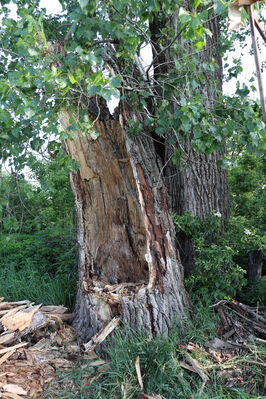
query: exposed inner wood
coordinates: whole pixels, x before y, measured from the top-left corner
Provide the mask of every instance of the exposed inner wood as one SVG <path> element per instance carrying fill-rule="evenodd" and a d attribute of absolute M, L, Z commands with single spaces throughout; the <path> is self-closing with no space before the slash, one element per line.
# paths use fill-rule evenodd
<path fill-rule="evenodd" d="M 99 132 L 98 140 L 93 140 L 90 135 L 76 132 L 73 140 L 67 140 L 65 146 L 69 155 L 79 163 L 80 167 L 77 173 L 71 173 L 70 181 L 75 198 L 78 223 L 79 263 L 79 280 L 73 325 L 78 333 L 79 342 L 87 342 L 108 324 L 112 318 L 118 316 L 133 328 L 142 327 L 150 334 L 168 332 L 176 319 L 182 315 L 188 303 L 183 283 L 183 271 L 175 245 L 174 230 L 166 202 L 166 188 L 161 178 L 160 170 L 161 166 L 154 151 L 153 142 L 145 136 L 130 138 L 127 133 L 126 115 L 115 121 L 105 110 L 93 127 Z M 62 111 L 59 116 L 62 125 L 66 130 L 70 124 L 68 111 Z"/>
<path fill-rule="evenodd" d="M 137 282 L 141 280 L 148 280 L 148 265 L 145 261 L 146 243 L 146 235 L 139 208 L 136 185 L 132 172 L 127 152 L 122 140 L 122 133 L 119 123 L 112 120 L 100 121 L 95 124 L 95 128 L 100 134 L 98 140 L 93 140 L 88 133 L 85 137 L 79 133 L 77 138 L 73 141 L 67 140 L 67 149 L 72 158 L 79 162 L 80 166 L 79 172 L 73 176 L 73 181 L 79 194 L 78 203 L 81 208 L 78 217 L 83 219 L 78 223 L 83 225 L 82 237 L 80 244 L 84 246 L 85 256 L 85 267 L 89 269 L 89 274 L 92 280 L 100 281 L 103 285 L 108 284 L 117 284 L 125 282 Z M 68 125 L 69 117 L 66 112 L 62 120 Z"/>

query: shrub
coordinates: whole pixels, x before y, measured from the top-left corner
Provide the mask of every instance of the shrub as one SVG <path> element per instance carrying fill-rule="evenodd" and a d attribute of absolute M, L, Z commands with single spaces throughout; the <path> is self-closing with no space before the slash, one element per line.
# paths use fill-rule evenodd
<path fill-rule="evenodd" d="M 258 304 L 261 306 L 266 306 L 266 276 L 262 276 L 258 281 L 250 286 L 247 287 L 244 291 L 240 293 L 240 300 L 245 303 L 249 303 L 251 305 L 255 306 Z"/>
<path fill-rule="evenodd" d="M 184 281 L 189 292 L 192 297 L 198 296 L 202 300 L 206 302 L 227 296 L 235 296 L 237 292 L 241 290 L 246 283 L 245 275 L 246 271 L 235 262 L 235 257 L 237 256 L 239 249 L 237 245 L 239 238 L 241 228 L 239 228 L 238 233 L 234 235 L 228 230 L 224 236 L 221 235 L 220 215 L 207 215 L 204 220 L 193 216 L 189 212 L 182 215 L 174 215 L 173 219 L 177 232 L 183 231 L 192 241 L 194 245 L 195 255 L 195 266 L 191 275 Z M 235 243 L 234 239 L 238 240 Z"/>
<path fill-rule="evenodd" d="M 241 289 L 246 284 L 246 280 L 244 277 L 246 272 L 241 267 L 234 263 L 233 259 L 234 253 L 233 249 L 225 245 L 220 245 L 213 244 L 206 246 L 203 241 L 198 240 L 195 246 L 196 252 L 195 267 L 191 276 L 186 279 L 186 286 L 188 290 L 192 295 L 196 292 L 198 297 L 208 301 L 228 296 L 232 297 L 236 295 L 237 291 Z"/>

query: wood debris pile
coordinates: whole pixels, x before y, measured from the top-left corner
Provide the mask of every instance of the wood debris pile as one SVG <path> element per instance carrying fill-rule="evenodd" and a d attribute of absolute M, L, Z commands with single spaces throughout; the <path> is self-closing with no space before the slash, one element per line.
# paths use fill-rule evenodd
<path fill-rule="evenodd" d="M 217 337 L 212 340 L 205 343 L 204 348 L 198 346 L 191 342 L 186 345 L 180 345 L 184 361 L 180 361 L 179 364 L 182 368 L 199 375 L 202 380 L 202 384 L 201 393 L 206 384 L 211 382 L 210 375 L 210 371 L 215 374 L 216 378 L 220 378 L 224 381 L 224 385 L 229 388 L 236 387 L 245 387 L 246 391 L 251 393 L 255 385 L 259 385 L 263 388 L 263 378 L 266 366 L 264 349 L 260 352 L 257 344 L 262 344 L 261 349 L 266 342 L 266 312 L 234 301 L 223 300 L 212 306 L 217 310 L 219 317 L 219 323 L 217 331 Z"/>
<path fill-rule="evenodd" d="M 74 330 L 64 322 L 71 319 L 72 315 L 66 313 L 68 309 L 63 306 L 43 306 L 39 305 L 35 306 L 30 301 L 10 302 L 5 302 L 4 298 L 0 298 L 0 397 L 3 399 L 41 398 L 41 394 L 54 379 L 57 370 L 62 369 L 67 369 L 72 367 L 71 360 L 75 358 L 79 349 L 78 345 L 75 342 L 75 337 Z"/>
<path fill-rule="evenodd" d="M 251 307 L 235 301 L 231 301 L 223 300 L 214 305 L 219 315 L 220 320 L 217 333 L 219 337 L 220 337 L 235 347 L 242 347 L 249 341 L 253 341 L 261 343 L 266 343 L 266 314 L 265 309 L 260 310 L 259 307 Z"/>

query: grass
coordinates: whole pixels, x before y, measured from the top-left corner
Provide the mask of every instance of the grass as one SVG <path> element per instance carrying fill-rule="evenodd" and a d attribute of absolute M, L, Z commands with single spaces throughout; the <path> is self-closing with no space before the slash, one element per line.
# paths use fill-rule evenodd
<path fill-rule="evenodd" d="M 53 276 L 46 272 L 38 270 L 30 265 L 25 266 L 24 269 L 17 270 L 12 264 L 7 267 L 0 270 L 0 296 L 4 296 L 6 301 L 19 301 L 23 299 L 27 299 L 36 303 L 37 304 L 41 303 L 45 305 L 59 305 L 63 304 L 71 309 L 73 306 L 76 290 L 76 280 L 74 277 L 63 271 L 57 273 Z"/>
<path fill-rule="evenodd" d="M 140 392 L 151 395 L 160 395 L 166 399 L 174 399 L 178 398 L 187 399 L 248 399 L 263 398 L 263 377 L 262 369 L 256 364 L 248 363 L 248 354 L 237 355 L 224 364 L 224 370 L 215 367 L 208 371 L 209 381 L 203 388 L 203 382 L 198 374 L 184 369 L 179 362 L 186 361 L 186 350 L 185 346 L 189 341 L 198 345 L 198 350 L 193 351 L 193 356 L 201 365 L 210 366 L 213 360 L 203 347 L 204 343 L 215 336 L 217 322 L 216 315 L 212 309 L 198 304 L 194 311 L 194 321 L 187 320 L 182 329 L 174 328 L 169 337 L 159 336 L 151 340 L 141 331 L 133 331 L 125 326 L 115 332 L 107 344 L 106 365 L 102 368 L 91 367 L 89 361 L 77 363 L 71 372 L 65 373 L 58 376 L 57 389 L 50 388 L 45 397 L 50 399 L 54 398 L 77 399 L 137 399 Z M 136 375 L 135 362 L 138 355 L 140 359 L 140 366 L 144 387 L 142 392 Z M 256 355 L 259 359 L 266 354 L 261 347 L 256 346 Z M 64 389 L 65 382 L 71 381 L 71 390 L 68 384 Z M 228 381 L 233 383 L 232 387 L 228 386 Z M 231 375 L 227 376 L 230 369 Z"/>
<path fill-rule="evenodd" d="M 63 304 L 73 310 L 77 284 L 77 247 L 74 238 L 74 232 L 69 231 L 67 227 L 63 228 L 57 226 L 57 228 L 50 227 L 42 230 L 36 233 L 28 234 L 22 234 L 16 233 L 8 235 L 0 234 L 0 296 L 5 298 L 8 301 L 16 301 L 27 299 L 39 304 L 50 305 L 58 305 Z"/>

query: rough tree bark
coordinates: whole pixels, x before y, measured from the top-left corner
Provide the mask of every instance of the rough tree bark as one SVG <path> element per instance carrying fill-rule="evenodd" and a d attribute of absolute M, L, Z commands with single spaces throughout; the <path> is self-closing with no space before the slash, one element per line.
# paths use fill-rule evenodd
<path fill-rule="evenodd" d="M 220 212 L 223 220 L 229 216 L 229 202 L 227 178 L 227 173 L 224 169 L 217 167 L 217 160 L 221 159 L 222 154 L 216 151 L 210 156 L 203 154 L 198 154 L 190 148 L 189 142 L 184 145 L 188 159 L 186 168 L 182 170 L 173 165 L 167 169 L 168 185 L 173 210 L 179 214 L 189 211 L 194 215 L 203 218 L 207 215 L 216 212 Z M 208 61 L 214 58 L 216 62 L 217 67 L 211 76 L 209 72 L 205 74 L 205 79 L 202 88 L 202 92 L 204 93 L 207 107 L 211 110 L 213 109 L 215 100 L 222 90 L 222 60 L 219 54 L 219 39 L 220 31 L 218 17 L 210 19 L 206 26 L 212 33 L 212 37 L 207 36 L 206 46 L 201 50 L 200 62 Z"/>
<path fill-rule="evenodd" d="M 224 224 L 225 220 L 229 217 L 229 198 L 227 176 L 227 171 L 217 166 L 217 161 L 222 158 L 222 153 L 218 151 L 214 151 L 211 155 L 199 154 L 191 148 L 190 143 L 189 134 L 186 143 L 181 144 L 185 152 L 184 162 L 186 163 L 186 168 L 180 168 L 168 161 L 172 155 L 172 151 L 165 142 L 165 148 L 164 161 L 166 165 L 165 170 L 165 179 L 168 191 L 171 201 L 171 210 L 180 215 L 188 211 L 195 216 L 199 216 L 202 220 L 208 215 L 216 213 L 221 213 L 221 232 L 223 232 Z M 222 59 L 219 53 L 219 42 L 220 30 L 218 17 L 213 17 L 206 23 L 206 27 L 212 32 L 212 36 L 207 36 L 206 42 L 206 46 L 201 50 L 199 60 L 199 70 L 201 62 L 208 61 L 215 59 L 217 66 L 212 75 L 205 73 L 205 79 L 202 85 L 202 91 L 205 96 L 205 105 L 211 110 L 213 109 L 215 100 L 217 96 L 222 90 Z M 193 245 L 190 238 L 183 233 L 179 233 L 177 237 L 181 259 L 184 268 L 185 276 L 189 275 L 194 266 L 194 254 Z M 162 75 L 167 74 L 167 69 L 172 67 L 170 54 L 166 52 L 162 54 L 155 68 L 157 72 L 156 80 Z M 155 49 L 156 48 L 158 37 L 158 22 L 155 17 L 153 22 L 150 26 L 153 33 L 152 38 Z M 187 10 L 191 6 L 187 2 Z M 175 16 L 173 20 L 173 26 L 175 23 Z M 175 111 L 173 104 L 173 112 Z"/>
<path fill-rule="evenodd" d="M 74 325 L 81 343 L 87 341 L 105 325 L 113 316 L 117 315 L 133 328 L 142 327 L 150 334 L 159 333 L 167 333 L 175 321 L 183 317 L 188 302 L 183 283 L 183 270 L 175 244 L 175 236 L 172 222 L 168 210 L 166 188 L 160 176 L 160 165 L 154 150 L 153 141 L 147 136 L 140 135 L 133 138 L 129 137 L 126 130 L 126 113 L 118 120 L 114 120 L 106 106 L 102 103 L 99 117 L 94 127 L 100 134 L 97 140 L 93 140 L 89 134 L 83 136 L 79 131 L 75 140 L 67 140 L 65 147 L 70 156 L 81 164 L 79 171 L 71 174 L 71 184 L 75 199 L 78 222 L 79 268 L 79 279 L 74 321 Z M 69 126 L 69 113 L 65 111 L 60 113 L 60 122 L 65 129 Z M 91 113 L 92 120 L 98 116 Z"/>

